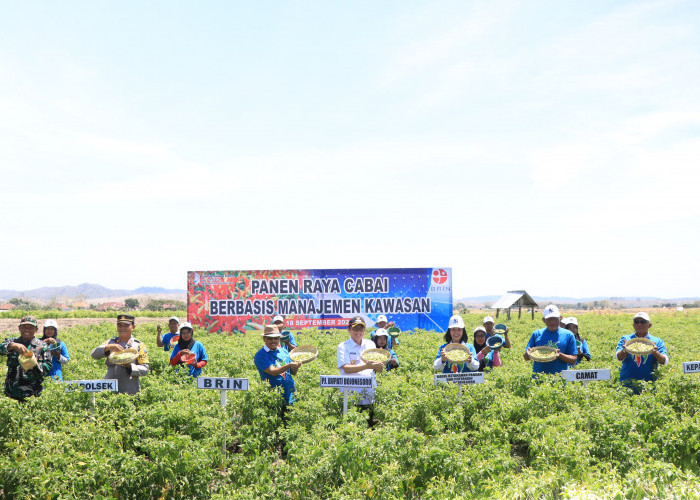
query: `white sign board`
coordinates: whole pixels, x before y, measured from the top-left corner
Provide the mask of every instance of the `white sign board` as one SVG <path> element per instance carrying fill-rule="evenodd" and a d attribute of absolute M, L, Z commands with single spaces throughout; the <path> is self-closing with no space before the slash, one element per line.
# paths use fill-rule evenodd
<path fill-rule="evenodd" d="M 227 390 L 243 390 L 247 392 L 249 379 L 245 378 L 231 378 L 209 377 L 197 377 L 197 389 Z"/>
<path fill-rule="evenodd" d="M 460 372 L 458 373 L 443 373 L 434 375 L 434 384 L 436 385 L 441 382 L 450 383 L 455 383 L 460 385 L 473 384 L 481 384 L 485 381 L 483 372 Z"/>
<path fill-rule="evenodd" d="M 114 392 L 118 391 L 118 381 L 115 379 L 99 379 L 97 380 L 77 380 L 67 381 L 63 382 L 69 387 L 66 387 L 66 391 L 71 392 L 76 389 L 71 388 L 77 385 L 80 386 L 81 392 L 88 392 L 92 393 L 97 392 L 110 391 Z"/>
<path fill-rule="evenodd" d="M 359 389 L 368 388 L 372 388 L 372 377 L 362 376 L 329 375 L 320 375 L 320 388 L 354 388 Z"/>
<path fill-rule="evenodd" d="M 700 372 L 700 362 L 698 361 L 693 361 L 691 362 L 683 362 L 683 372 L 684 374 L 691 373 L 695 373 Z"/>
<path fill-rule="evenodd" d="M 611 369 L 588 369 L 586 370 L 565 370 L 560 373 L 567 381 L 580 381 L 585 382 L 605 380 L 611 380 Z"/>

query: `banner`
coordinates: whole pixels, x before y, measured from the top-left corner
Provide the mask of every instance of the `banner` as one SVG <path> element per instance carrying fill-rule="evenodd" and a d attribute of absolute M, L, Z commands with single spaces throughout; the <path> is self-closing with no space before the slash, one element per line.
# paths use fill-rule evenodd
<path fill-rule="evenodd" d="M 260 270 L 256 271 L 188 271 L 188 320 L 194 325 L 212 332 L 244 333 L 250 330 L 259 330 L 277 315 L 284 316 L 287 329 L 299 329 L 311 327 L 347 329 L 349 318 L 358 315 L 364 318 L 368 327 L 374 326 L 378 315 L 384 315 L 403 331 L 417 329 L 445 331 L 452 312 L 451 268 L 409 268 L 403 269 Z"/>

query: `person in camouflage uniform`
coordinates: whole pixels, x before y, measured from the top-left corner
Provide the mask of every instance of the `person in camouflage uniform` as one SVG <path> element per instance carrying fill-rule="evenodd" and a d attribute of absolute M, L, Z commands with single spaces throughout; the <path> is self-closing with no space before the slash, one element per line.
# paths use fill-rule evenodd
<path fill-rule="evenodd" d="M 49 346 L 35 336 L 38 330 L 36 318 L 30 316 L 26 316 L 21 319 L 19 327 L 20 337 L 13 339 L 7 339 L 0 343 L 0 355 L 7 355 L 7 373 L 3 392 L 9 397 L 21 401 L 31 396 L 39 396 L 43 389 L 44 376 L 48 376 L 52 366 L 52 357 Z M 37 364 L 26 369 L 20 364 L 20 356 L 28 352 L 33 352 Z"/>

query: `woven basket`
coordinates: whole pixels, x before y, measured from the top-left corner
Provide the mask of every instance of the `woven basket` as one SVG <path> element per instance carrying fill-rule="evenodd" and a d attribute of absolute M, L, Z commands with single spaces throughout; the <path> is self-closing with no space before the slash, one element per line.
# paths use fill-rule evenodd
<path fill-rule="evenodd" d="M 318 350 L 315 346 L 311 345 L 302 345 L 294 348 L 289 354 L 290 358 L 293 362 L 308 363 L 314 360 L 318 357 Z M 311 357 L 308 357 L 308 353 L 312 355 Z"/>
<path fill-rule="evenodd" d="M 530 356 L 533 361 L 542 362 L 551 362 L 558 358 L 556 352 L 557 348 L 553 347 L 545 346 L 540 346 L 532 349 Z"/>
<path fill-rule="evenodd" d="M 644 338 L 633 338 L 625 341 L 625 348 L 630 354 L 642 356 L 651 354 L 656 346 L 654 342 L 648 339 Z"/>
<path fill-rule="evenodd" d="M 447 360 L 451 363 L 456 364 L 461 364 L 469 362 L 472 360 L 472 354 L 468 347 L 462 344 L 455 343 L 451 343 L 444 348 L 445 352 L 445 356 Z M 466 360 L 463 353 L 466 353 L 467 357 L 466 356 Z"/>
<path fill-rule="evenodd" d="M 170 340 L 170 345 L 171 347 L 175 347 L 178 343 L 180 336 L 178 335 L 174 335 Z"/>
<path fill-rule="evenodd" d="M 367 349 L 361 353 L 361 357 L 363 361 L 368 362 L 379 362 L 388 363 L 391 359 L 391 354 L 388 350 L 377 348 Z M 377 358 L 382 357 L 382 359 L 369 359 L 375 357 Z M 366 357 L 369 353 L 370 357 Z"/>
<path fill-rule="evenodd" d="M 134 362 L 138 357 L 138 351 L 133 348 L 129 348 L 123 350 L 119 352 L 113 352 L 108 358 L 111 363 L 119 365 L 128 365 Z M 127 357 L 126 354 L 130 354 Z"/>

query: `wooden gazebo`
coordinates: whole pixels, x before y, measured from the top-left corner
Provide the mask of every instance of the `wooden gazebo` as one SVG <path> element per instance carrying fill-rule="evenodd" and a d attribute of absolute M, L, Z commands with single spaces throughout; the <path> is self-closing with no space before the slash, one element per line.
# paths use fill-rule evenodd
<path fill-rule="evenodd" d="M 534 320 L 534 316 L 535 308 L 540 307 L 525 290 L 517 290 L 515 291 L 509 291 L 495 302 L 490 308 L 492 309 L 496 309 L 496 318 L 498 318 L 501 309 L 507 310 L 507 317 L 510 321 L 511 315 L 511 308 L 517 306 L 518 308 L 518 318 L 521 318 L 522 311 L 523 307 L 527 308 L 531 308 L 532 319 Z"/>

